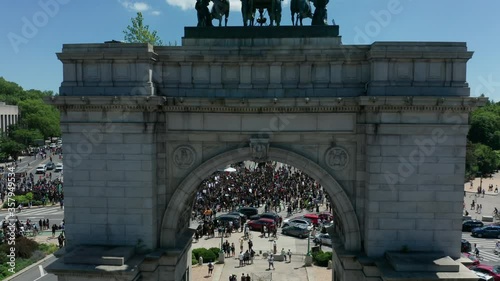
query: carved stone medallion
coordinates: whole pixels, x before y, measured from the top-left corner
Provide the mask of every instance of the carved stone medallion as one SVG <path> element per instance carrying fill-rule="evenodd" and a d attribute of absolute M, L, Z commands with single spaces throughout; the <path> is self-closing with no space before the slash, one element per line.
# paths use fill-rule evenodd
<path fill-rule="evenodd" d="M 269 144 L 269 140 L 267 139 L 250 139 L 250 146 L 252 154 L 252 160 L 255 162 L 263 162 L 267 161 L 268 157 Z"/>
<path fill-rule="evenodd" d="M 173 156 L 174 163 L 180 168 L 184 168 L 183 169 L 191 167 L 194 163 L 195 162 L 196 154 L 195 150 L 189 146 L 182 145 L 184 146 L 180 146 L 174 151 Z"/>
<path fill-rule="evenodd" d="M 334 170 L 342 170 L 347 167 L 347 166 L 349 162 L 349 156 L 348 152 L 344 148 L 338 147 L 333 147 L 329 149 L 328 149 L 325 154 L 325 162 L 327 166 Z"/>

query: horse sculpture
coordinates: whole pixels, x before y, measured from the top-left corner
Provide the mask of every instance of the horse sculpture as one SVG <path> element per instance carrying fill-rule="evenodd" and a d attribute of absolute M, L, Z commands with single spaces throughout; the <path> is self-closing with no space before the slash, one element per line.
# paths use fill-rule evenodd
<path fill-rule="evenodd" d="M 225 26 L 227 26 L 230 8 L 229 0 L 212 0 L 214 4 L 213 4 L 211 12 L 211 15 L 213 19 L 218 19 L 219 21 L 219 26 L 221 26 L 222 21 L 222 17 L 224 17 L 225 22 Z"/>
<path fill-rule="evenodd" d="M 253 0 L 241 0 L 242 4 L 241 10 L 242 14 L 243 22 L 244 26 L 253 26 L 254 24 L 255 8 L 254 10 L 253 4 Z"/>
<path fill-rule="evenodd" d="M 290 6 L 292 25 L 297 26 L 300 21 L 300 26 L 304 25 L 303 24 L 302 22 L 303 18 L 312 18 L 313 16 L 312 12 L 311 11 L 310 1 L 308 0 L 291 0 Z M 296 18 L 294 18 L 295 14 L 297 14 Z"/>

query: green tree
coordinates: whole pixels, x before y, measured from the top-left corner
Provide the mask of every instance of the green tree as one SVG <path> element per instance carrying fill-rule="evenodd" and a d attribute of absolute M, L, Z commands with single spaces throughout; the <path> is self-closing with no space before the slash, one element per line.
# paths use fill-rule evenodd
<path fill-rule="evenodd" d="M 478 172 L 481 177 L 488 176 L 496 172 L 499 165 L 498 155 L 494 152 L 492 148 L 483 144 L 475 144 L 474 154 L 477 159 Z"/>
<path fill-rule="evenodd" d="M 468 139 L 474 143 L 481 143 L 491 147 L 492 149 L 496 150 L 500 150 L 500 104 L 489 103 L 489 104 L 482 108 L 476 110 L 472 113 L 471 118 L 471 127 L 468 135 Z"/>
<path fill-rule="evenodd" d="M 7 138 L 3 138 L 0 142 L 0 151 L 1 151 L 6 154 L 4 155 L 10 156 L 13 160 L 17 160 L 21 153 L 24 149 L 25 147 L 21 144 L 12 140 Z"/>
<path fill-rule="evenodd" d="M 19 126 L 14 125 L 12 128 L 10 134 L 9 132 L 9 137 L 13 140 L 26 146 L 36 145 L 35 140 L 42 139 L 44 139 L 44 137 L 40 130 L 36 129 L 29 129 L 19 128 Z"/>
<path fill-rule="evenodd" d="M 128 43 L 148 43 L 157 46 L 162 46 L 163 43 L 157 34 L 157 31 L 149 31 L 149 25 L 144 25 L 144 19 L 142 13 L 138 12 L 136 17 L 131 19 L 133 25 L 128 25 L 126 30 L 122 31 L 125 35 L 124 40 Z"/>

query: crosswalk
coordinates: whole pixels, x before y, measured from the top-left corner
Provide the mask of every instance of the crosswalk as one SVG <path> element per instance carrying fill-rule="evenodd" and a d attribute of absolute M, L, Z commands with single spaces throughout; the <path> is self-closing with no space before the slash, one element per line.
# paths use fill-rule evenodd
<path fill-rule="evenodd" d="M 45 218 L 49 215 L 59 215 L 63 216 L 64 210 L 59 207 L 47 207 L 43 208 L 40 208 L 24 209 L 20 212 L 13 215 L 24 218 L 28 218 L 32 220 L 37 219 L 41 219 Z M 4 218 L 8 216 L 9 215 L 8 211 L 4 210 L 0 211 L 0 218 Z"/>
<path fill-rule="evenodd" d="M 495 248 L 497 240 L 498 239 L 493 239 L 477 238 L 470 236 L 470 233 L 465 234 L 465 232 L 462 236 L 463 239 L 465 239 L 470 242 L 472 246 L 472 250 L 474 251 L 474 244 L 477 244 L 477 246 L 480 251 L 480 256 L 483 260 L 483 262 L 485 262 L 500 263 L 500 256 L 495 254 L 494 253 Z"/>

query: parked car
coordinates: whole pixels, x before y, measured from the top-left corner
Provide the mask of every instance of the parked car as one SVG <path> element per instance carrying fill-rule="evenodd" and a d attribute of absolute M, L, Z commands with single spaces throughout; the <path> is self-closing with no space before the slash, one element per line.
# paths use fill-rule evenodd
<path fill-rule="evenodd" d="M 305 214 L 304 217 L 305 218 L 309 219 L 315 226 L 318 226 L 319 224 L 319 216 L 317 214 L 313 214 L 311 213 L 309 214 Z"/>
<path fill-rule="evenodd" d="M 36 168 L 36 172 L 35 172 L 36 174 L 45 173 L 47 169 L 46 166 L 47 165 L 40 165 Z"/>
<path fill-rule="evenodd" d="M 483 227 L 484 225 L 484 223 L 482 221 L 478 220 L 464 220 L 462 224 L 462 230 L 463 232 L 468 231 L 472 231 L 472 229 L 479 227 Z"/>
<path fill-rule="evenodd" d="M 319 217 L 319 219 L 324 221 L 325 222 L 329 222 L 333 221 L 333 215 L 329 212 L 322 212 L 318 215 Z"/>
<path fill-rule="evenodd" d="M 274 220 L 265 218 L 261 218 L 257 220 L 251 220 L 247 222 L 247 223 L 249 230 L 253 231 L 254 230 L 261 231 L 264 225 L 269 229 L 273 230 L 276 226 L 276 224 Z"/>
<path fill-rule="evenodd" d="M 497 266 L 493 266 L 481 264 L 479 265 L 473 266 L 469 268 L 470 270 L 482 273 L 489 275 L 493 277 L 495 281 L 500 281 L 500 266 L 496 265 Z"/>
<path fill-rule="evenodd" d="M 46 169 L 49 170 L 54 170 L 56 166 L 55 165 L 53 162 L 48 162 L 46 165 Z"/>
<path fill-rule="evenodd" d="M 231 212 L 226 215 L 232 215 L 240 217 L 240 219 L 244 224 L 247 220 L 247 216 L 239 212 L 233 211 L 235 212 Z"/>
<path fill-rule="evenodd" d="M 332 244 L 332 240 L 328 233 L 319 233 L 321 234 L 317 234 L 313 241 L 316 243 L 319 243 L 321 240 L 321 244 L 323 245 L 326 245 L 331 246 Z"/>
<path fill-rule="evenodd" d="M 471 271 L 474 272 L 477 276 L 479 278 L 478 281 L 494 281 L 494 277 L 484 273 L 477 271 L 473 271 L 475 270 Z"/>
<path fill-rule="evenodd" d="M 297 224 L 293 224 L 295 225 L 290 225 L 286 227 L 282 228 L 282 234 L 284 235 L 288 235 L 297 237 L 301 238 L 305 238 L 309 235 L 310 231 L 306 226 L 299 225 Z"/>
<path fill-rule="evenodd" d="M 229 215 L 222 215 L 216 218 L 222 225 L 226 225 L 230 222 L 232 221 L 233 223 L 233 227 L 237 229 L 240 228 L 240 218 L 239 216 Z"/>
<path fill-rule="evenodd" d="M 470 259 L 473 262 L 469 265 L 471 266 L 475 266 L 480 264 L 480 263 L 479 259 L 474 255 L 476 254 L 473 254 L 464 252 L 462 253 L 461 254 L 462 257 Z"/>
<path fill-rule="evenodd" d="M 278 224 L 282 218 L 276 213 L 272 212 L 266 212 L 268 213 L 264 213 L 260 215 L 260 218 L 265 218 L 272 219 L 274 220 L 276 224 Z"/>
<path fill-rule="evenodd" d="M 483 238 L 500 238 L 500 226 L 492 225 L 487 225 L 489 226 L 485 226 L 478 228 L 476 228 L 472 229 L 471 236 L 476 237 Z"/>
<path fill-rule="evenodd" d="M 289 226 L 289 225 L 298 224 L 306 226 L 309 230 L 312 229 L 312 225 L 313 226 L 311 221 L 305 218 L 301 217 L 295 217 L 297 218 L 288 219 L 284 221 L 282 226 L 283 228 Z"/>
<path fill-rule="evenodd" d="M 245 215 L 249 218 L 253 216 L 258 214 L 258 209 L 253 207 L 242 207 L 236 210 L 236 211 Z"/>
<path fill-rule="evenodd" d="M 55 168 L 55 172 L 59 172 L 63 171 L 63 165 L 62 163 L 58 163 Z"/>
<path fill-rule="evenodd" d="M 461 252 L 463 253 L 467 253 L 472 251 L 472 247 L 470 242 L 465 239 L 462 239 L 461 242 Z"/>

